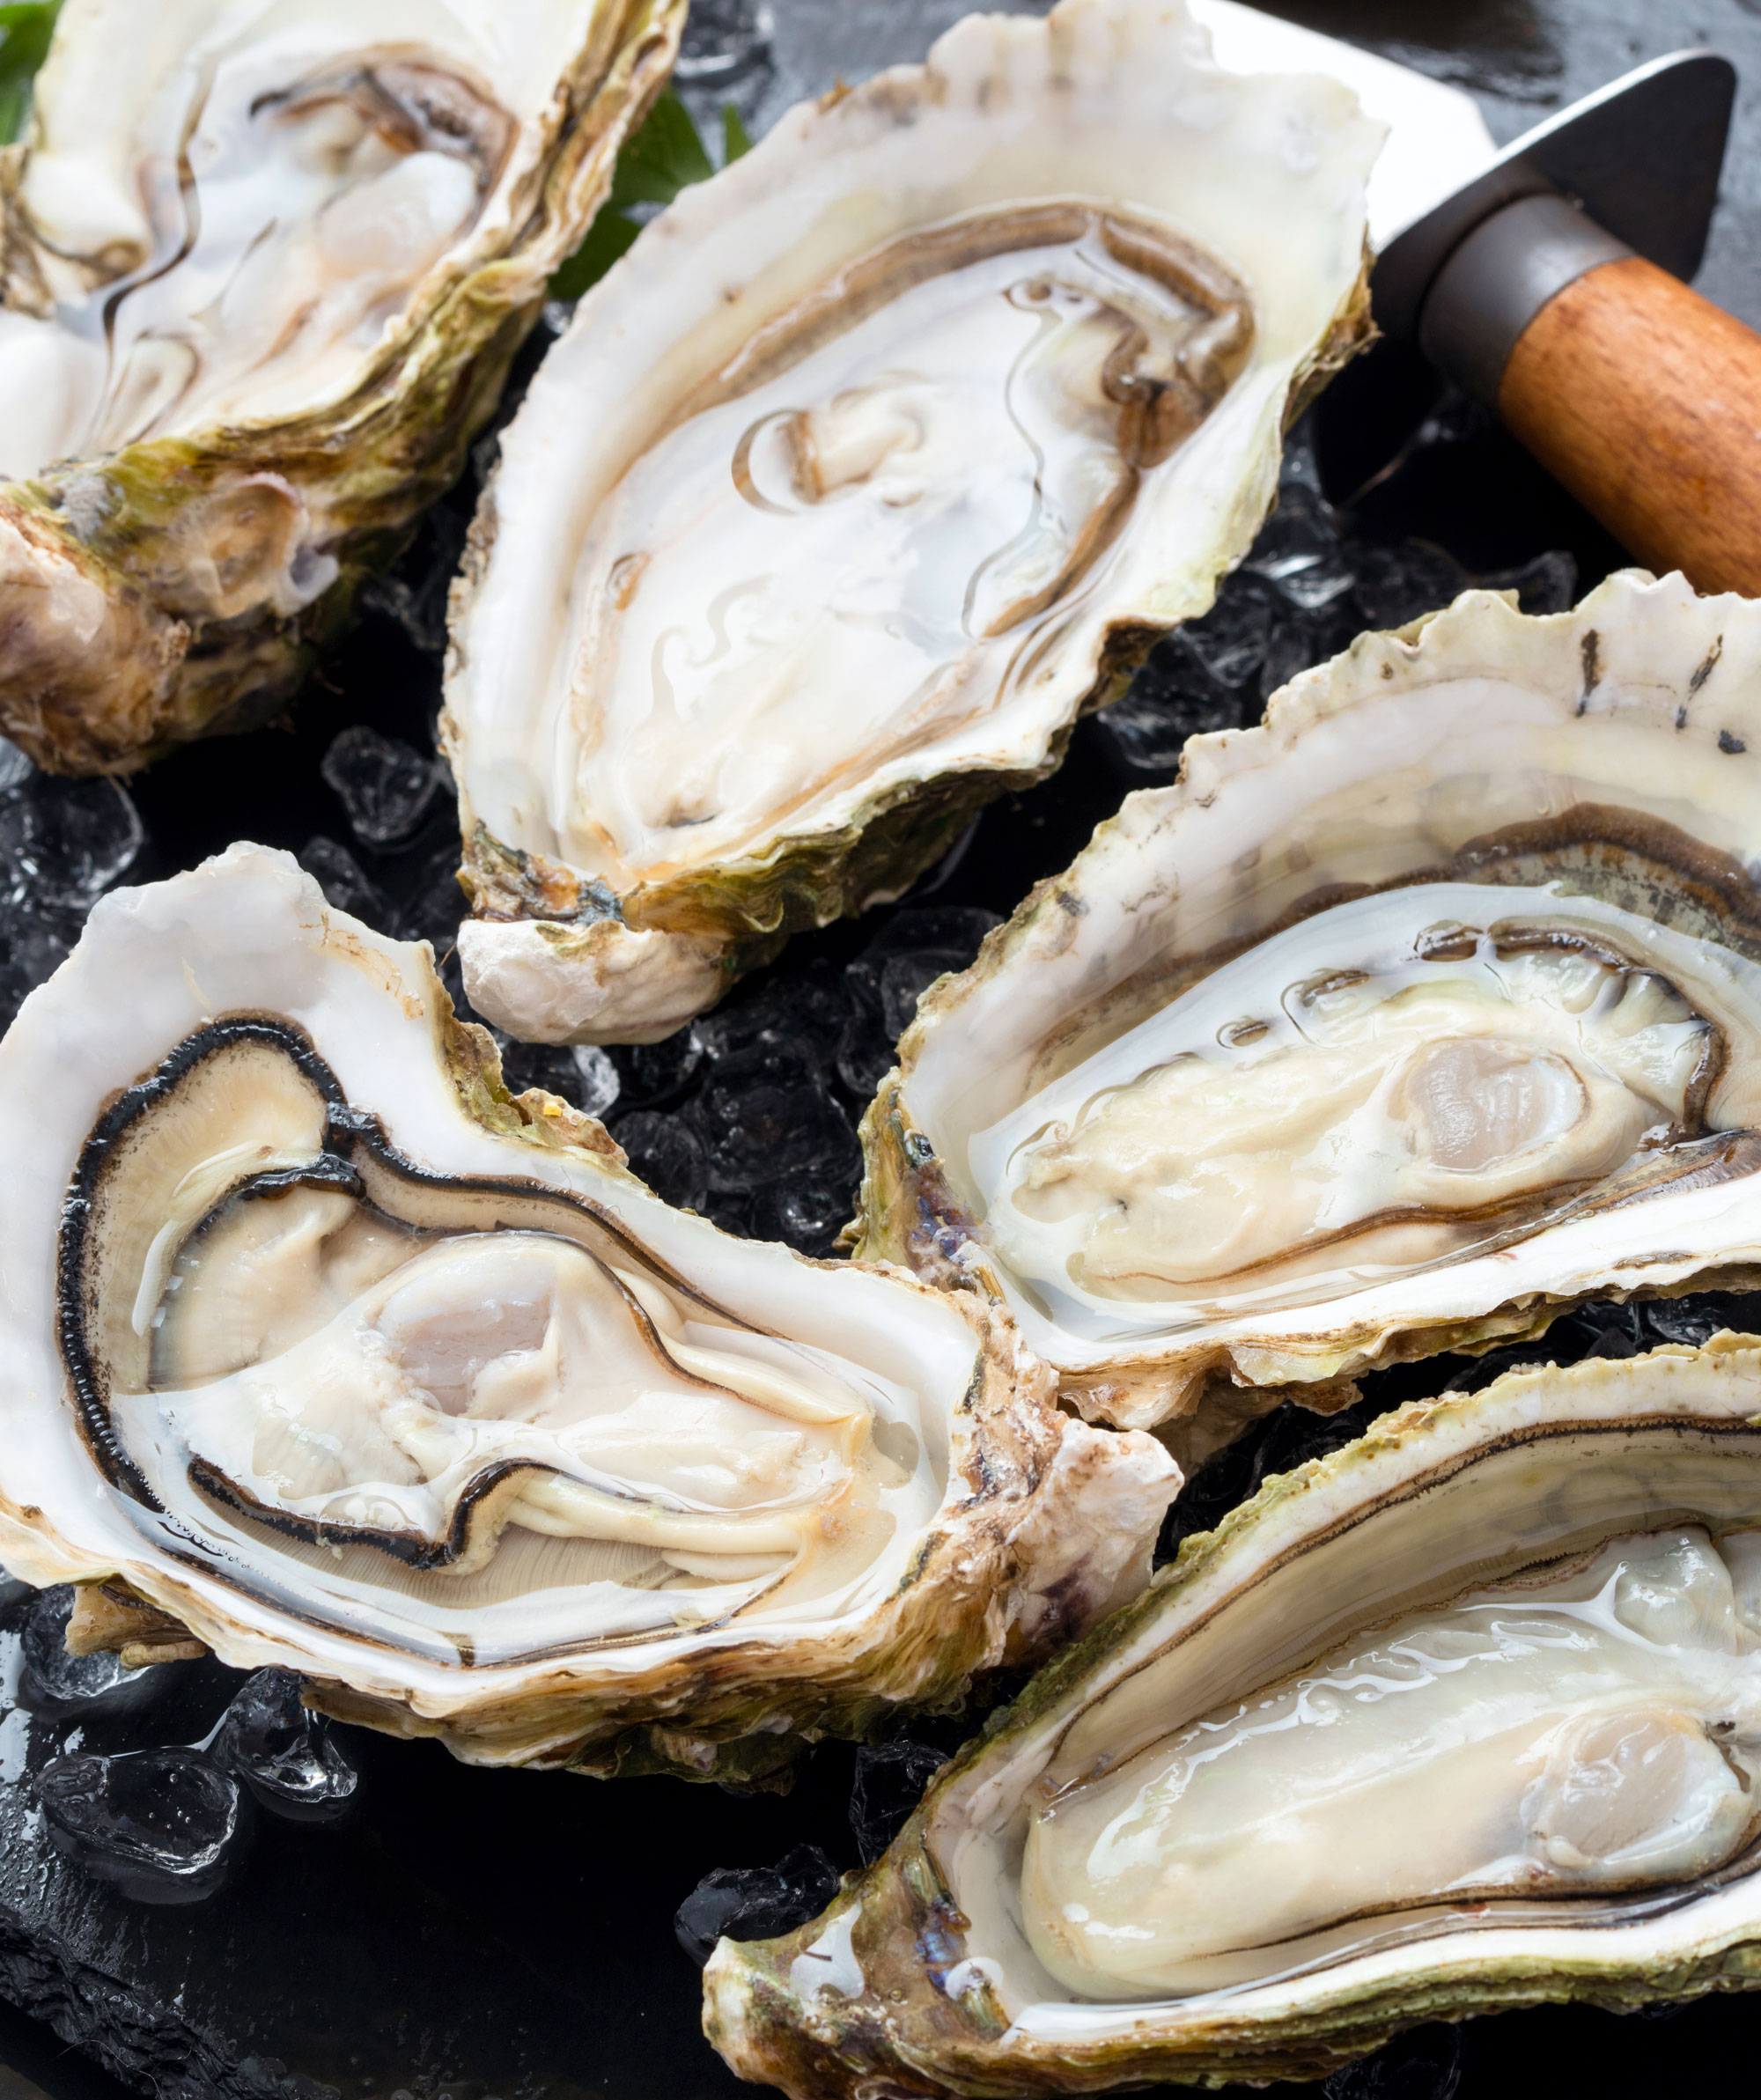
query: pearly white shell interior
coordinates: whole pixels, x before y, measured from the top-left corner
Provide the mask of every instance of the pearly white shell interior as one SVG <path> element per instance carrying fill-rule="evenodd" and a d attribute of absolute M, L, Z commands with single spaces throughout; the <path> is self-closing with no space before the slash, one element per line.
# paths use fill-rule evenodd
<path fill-rule="evenodd" d="M 1068 1373 L 1104 1379 L 1119 1371 L 1164 1382 L 1119 1400 L 1123 1420 L 1177 1411 L 1210 1364 L 1253 1383 L 1333 1377 L 1363 1365 L 1388 1339 L 1558 1297 L 1631 1290 L 1761 1259 L 1761 1209 L 1750 1166 L 1716 1181 L 1658 1182 L 1639 1201 L 1544 1219 L 1526 1236 L 1469 1239 L 1443 1259 L 1330 1275 L 1264 1303 L 1209 1291 L 1209 1302 L 1083 1306 L 1043 1248 L 1018 1269 L 1014 1222 L 989 1214 L 1023 1140 L 1206 1040 L 1205 1057 L 1224 1057 L 1213 1031 L 1243 1020 L 1276 1020 L 1281 997 L 1317 973 L 1393 968 L 1433 920 L 1492 925 L 1536 881 L 1558 894 L 1529 903 L 1544 917 L 1607 941 L 1725 1031 L 1728 1056 L 1709 1113 L 1717 1128 L 1744 1132 L 1760 1125 L 1752 873 L 1761 860 L 1754 768 L 1761 762 L 1761 622 L 1744 601 L 1696 598 L 1684 579 L 1613 577 L 1572 614 L 1529 619 L 1487 593 L 1469 593 L 1413 635 L 1369 636 L 1273 696 L 1264 726 L 1191 739 L 1176 785 L 1132 795 L 1065 875 L 1026 904 L 967 974 L 930 992 L 903 1043 L 899 1102 L 971 1220 L 958 1258 L 992 1275 L 1036 1349 Z"/>
<path fill-rule="evenodd" d="M 0 1133 L 17 1223 L 0 1252 L 0 1328 L 8 1352 L 0 1525 L 7 1566 L 39 1582 L 124 1569 L 242 1666 L 270 1662 L 447 1705 L 469 1694 L 468 1678 L 541 1683 L 559 1655 L 591 1652 L 608 1676 L 651 1669 L 674 1648 L 792 1639 L 810 1625 L 833 1644 L 897 1588 L 925 1529 L 950 1493 L 950 1423 L 979 1361 L 976 1333 L 950 1304 L 880 1274 L 804 1263 L 781 1248 L 731 1239 L 593 1155 L 520 1142 L 468 1115 L 440 1053 L 445 1002 L 426 950 L 382 939 L 335 914 L 288 857 L 239 846 L 191 876 L 102 901 L 70 964 L 33 995 L 0 1050 Z M 396 1155 L 475 1211 L 416 1247 L 394 1248 L 377 1287 L 357 1277 L 314 1306 L 273 1233 L 218 1262 L 224 1317 L 195 1321 L 160 1346 L 161 1374 L 116 1378 L 123 1429 L 166 1508 L 106 1483 L 74 1421 L 56 1343 L 56 1221 L 90 1126 L 42 1113 L 46 1100 L 100 1104 L 196 1032 L 239 1014 L 269 1014 L 315 1044 L 351 1104 L 379 1116 Z M 424 1517 L 415 1483 L 379 1480 L 365 1380 L 402 1361 L 391 1420 L 436 1435 L 426 1514 L 434 1515 L 453 1478 L 513 1448 L 547 1463 L 531 1482 L 594 1478 L 577 1430 L 622 1397 L 635 1439 L 597 1479 L 624 1497 L 712 1505 L 656 1477 L 706 1428 L 736 1457 L 744 1434 L 789 1475 L 762 1577 L 741 1566 L 749 1541 L 717 1534 L 711 1551 L 739 1550 L 706 1576 L 673 1567 L 674 1588 L 631 1587 L 575 1563 L 603 1530 L 555 1506 L 506 1525 L 506 1549 L 474 1574 L 413 1571 L 338 1527 L 332 1544 L 288 1535 L 190 1485 L 192 1448 L 267 1492 L 269 1515 L 297 1511 L 303 1483 L 255 1428 L 335 1439 L 339 1414 L 357 1438 L 338 1492 L 396 1491 Z M 435 1293 L 468 1312 L 473 1291 L 490 1319 L 535 1218 L 525 1279 L 549 1308 L 536 1352 L 471 1345 L 510 1405 L 504 1420 L 448 1415 Z M 117 1236 L 118 1277 L 92 1314 L 109 1362 L 147 1366 L 190 1219 L 163 1239 L 164 1208 Z M 185 1134 L 196 1219 L 240 1174 L 310 1161 L 314 1140 L 259 1087 L 257 1143 L 221 1122 Z M 666 1394 L 708 1396 L 707 1379 L 720 1389 L 720 1426 L 664 1420 Z M 600 1256 L 592 1298 L 570 1297 L 568 1266 L 579 1243 Z M 562 1328 L 572 1320 L 584 1360 L 571 1379 Z M 92 986 L 127 983 L 130 997 L 93 1000 Z M 630 1271 L 650 1313 L 604 1267 Z M 722 1513 L 736 1519 L 740 1491 L 723 1483 Z M 736 1615 L 757 1596 L 763 1627 Z M 786 1455 L 762 1439 L 799 1437 Z M 621 1350 L 630 1390 L 611 1374 Z"/>
<path fill-rule="evenodd" d="M 1362 259 L 1364 179 L 1379 136 L 1337 82 L 1228 74 L 1210 63 L 1205 34 L 1165 0 L 1065 0 L 1046 21 L 973 16 L 938 41 L 925 68 L 902 69 L 784 118 L 748 156 L 678 199 L 582 304 L 509 428 L 482 523 L 483 564 L 458 605 L 447 710 L 467 824 L 625 888 L 733 858 L 762 858 L 783 834 L 836 832 L 856 809 L 946 769 L 1036 764 L 1088 689 L 1109 629 L 1139 619 L 1164 626 L 1202 608 L 1270 499 L 1286 395 L 1350 298 Z M 1179 345 L 1187 328 L 1164 288 L 1081 239 L 898 276 L 878 306 L 853 296 L 895 245 L 1051 207 L 1110 212 L 1188 248 L 1246 291 L 1253 350 L 1218 402 L 1168 459 L 1128 476 L 1094 390 L 1098 349 L 1117 345 L 1122 313 Z M 1128 512 L 1105 554 L 1044 598 L 1129 477 Z"/>
<path fill-rule="evenodd" d="M 0 383 L 11 405 L 0 444 L 0 475 L 23 478 L 57 459 L 109 452 L 136 440 L 293 417 L 340 401 L 435 286 L 501 246 L 523 211 L 559 79 L 590 39 L 604 0 L 282 0 L 242 8 L 222 0 L 65 0 L 53 47 L 36 84 L 33 127 L 16 207 L 40 278 L 30 310 L 16 300 L 0 316 Z"/>

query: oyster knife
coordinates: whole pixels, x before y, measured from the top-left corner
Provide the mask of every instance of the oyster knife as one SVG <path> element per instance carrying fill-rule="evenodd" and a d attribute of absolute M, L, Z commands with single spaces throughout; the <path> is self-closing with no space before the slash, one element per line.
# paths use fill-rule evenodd
<path fill-rule="evenodd" d="M 1412 342 L 1441 372 L 1497 411 L 1515 436 L 1639 559 L 1655 570 L 1680 569 L 1698 589 L 1761 595 L 1761 336 L 1688 287 L 1701 259 L 1717 191 L 1736 83 L 1731 63 L 1711 50 L 1686 50 L 1649 62 L 1497 150 L 1470 96 L 1402 66 L 1228 0 L 1190 0 L 1223 64 L 1242 71 L 1309 70 L 1342 78 L 1389 132 L 1367 196 L 1375 320 L 1385 334 Z"/>

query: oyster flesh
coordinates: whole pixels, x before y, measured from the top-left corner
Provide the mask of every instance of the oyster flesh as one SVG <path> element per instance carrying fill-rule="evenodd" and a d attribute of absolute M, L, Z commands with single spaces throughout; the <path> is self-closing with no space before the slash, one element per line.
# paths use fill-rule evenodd
<path fill-rule="evenodd" d="M 619 144 L 667 78 L 683 21 L 684 0 L 292 0 L 245 8 L 214 0 L 65 0 L 37 87 L 29 138 L 0 154 L 0 380 L 8 407 L 0 444 L 0 583 L 9 610 L 0 645 L 0 727 L 47 768 L 74 772 L 125 771 L 180 740 L 259 722 L 292 692 L 317 646 L 341 627 L 365 577 L 396 554 L 410 520 L 454 478 L 542 301 L 549 275 L 581 239 L 607 190 Z"/>
<path fill-rule="evenodd" d="M 1045 19 L 972 16 L 939 40 L 927 60 L 790 112 L 751 153 L 679 198 L 580 305 L 506 432 L 454 599 L 445 734 L 459 790 L 471 917 L 459 936 L 468 994 L 483 1014 L 527 1042 L 653 1041 L 679 1027 L 795 932 L 895 895 L 947 849 L 979 806 L 1052 770 L 1078 714 L 1112 697 L 1157 635 L 1205 608 L 1272 499 L 1283 423 L 1364 337 L 1364 189 L 1381 132 L 1337 81 L 1222 71 L 1202 30 L 1172 0 L 1062 0 Z"/>
<path fill-rule="evenodd" d="M 1751 1280 L 1761 1260 L 1761 606 L 1626 571 L 1566 615 L 1529 618 L 1486 592 L 1397 634 L 1371 635 L 1274 696 L 1261 727 L 1191 739 L 1175 785 L 1132 795 L 1065 875 L 1042 885 L 965 972 L 927 992 L 866 1123 L 863 1252 L 1000 1294 L 1084 1411 L 1131 1426 L 1183 1418 L 1188 1457 L 1282 1387 L 1323 1407 L 1349 1397 L 1353 1374 L 1381 1363 L 1536 1331 L 1574 1301 Z"/>
<path fill-rule="evenodd" d="M 1159 1519 L 1179 1477 L 1158 1444 L 1095 1431 L 1060 1415 L 1006 1320 L 889 1271 L 807 1261 L 669 1208 L 628 1173 L 604 1129 L 545 1094 L 507 1096 L 489 1037 L 455 1022 L 427 947 L 387 940 L 335 911 L 288 857 L 240 845 L 193 873 L 103 900 L 70 960 L 26 1003 L 0 1050 L 0 1163 L 10 1205 L 0 1301 L 8 1375 L 0 1409 L 0 1559 L 30 1581 L 108 1585 L 78 1625 L 86 1646 L 196 1637 L 237 1667 L 295 1669 L 328 1712 L 408 1735 L 436 1734 L 465 1757 L 755 1779 L 818 1731 L 860 1732 L 895 1703 L 953 1697 L 975 1670 L 1043 1648 L 1141 1587 Z"/>
<path fill-rule="evenodd" d="M 737 2072 L 799 2096 L 1072 2094 L 1168 2078 L 1204 2083 L 1322 2075 L 1413 2022 L 1557 1999 L 1623 2008 L 1761 1981 L 1761 1345 L 1725 1334 L 1706 1347 L 1504 1377 L 1479 1393 L 1408 1405 L 1330 1456 L 1271 1480 L 1213 1532 L 1190 1539 L 1150 1592 L 1039 1675 L 997 1730 L 945 1770 L 893 1846 L 815 1921 L 778 1942 L 719 1945 L 705 1973 L 707 2030 Z"/>

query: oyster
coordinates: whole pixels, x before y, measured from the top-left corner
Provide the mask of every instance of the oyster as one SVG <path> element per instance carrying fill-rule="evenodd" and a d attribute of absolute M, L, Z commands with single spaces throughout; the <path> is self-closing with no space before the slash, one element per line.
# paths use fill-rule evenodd
<path fill-rule="evenodd" d="M 1169 0 L 1063 0 L 1044 20 L 973 16 L 937 41 L 927 61 L 797 109 L 738 163 L 680 197 L 581 304 L 505 434 L 454 600 L 445 734 L 459 790 L 472 916 L 459 935 L 468 993 L 479 1012 L 528 1042 L 653 1041 L 679 1027 L 793 932 L 895 895 L 946 850 L 980 805 L 1053 769 L 1077 714 L 1113 696 L 1157 634 L 1205 608 L 1271 501 L 1283 422 L 1364 337 L 1364 183 L 1381 133 L 1336 81 L 1227 74 L 1210 63 L 1206 36 Z"/>
<path fill-rule="evenodd" d="M 44 766 L 77 773 L 129 770 L 176 741 L 261 720 L 291 692 L 320 644 L 341 626 L 365 576 L 396 553 L 409 522 L 456 475 L 542 301 L 549 274 L 581 238 L 607 190 L 619 144 L 667 77 L 685 0 L 294 0 L 245 11 L 219 0 L 66 0 L 38 85 L 29 140 L 1 154 L 0 380 L 9 406 L 0 453 L 0 578 L 9 612 L 0 645 L 0 727 Z"/>
<path fill-rule="evenodd" d="M 240 845 L 194 873 L 104 899 L 70 959 L 26 1003 L 0 1051 L 0 1155 L 10 1207 L 0 1303 L 9 1378 L 0 1404 L 0 1558 L 30 1581 L 107 1585 L 75 1617 L 80 1641 L 146 1658 L 192 1634 L 235 1666 L 298 1670 L 328 1712 L 408 1735 L 436 1734 L 465 1757 L 754 1779 L 819 1730 L 861 1731 L 895 1703 L 953 1697 L 976 1669 L 1043 1647 L 1142 1585 L 1157 1524 L 1179 1476 L 1153 1441 L 1102 1433 L 1062 1416 L 1006 1320 L 889 1271 L 804 1261 L 783 1248 L 735 1240 L 650 1194 L 602 1129 L 549 1094 L 506 1095 L 489 1037 L 455 1022 L 427 947 L 386 940 L 333 910 L 288 857 Z"/>
<path fill-rule="evenodd" d="M 1133 795 L 1065 875 L 1040 886 L 965 973 L 930 991 L 866 1122 L 862 1252 L 1001 1295 L 1084 1411 L 1124 1425 L 1187 1419 L 1174 1435 L 1190 1459 L 1284 1388 L 1323 1407 L 1348 1398 L 1354 1374 L 1382 1363 L 1537 1331 L 1573 1301 L 1750 1280 L 1761 1261 L 1761 608 L 1625 572 L 1567 614 L 1530 619 L 1485 592 L 1401 633 L 1369 636 L 1273 696 L 1262 727 L 1192 739 L 1175 785 Z"/>
<path fill-rule="evenodd" d="M 1623 2008 L 1756 1983 L 1761 1960 L 1761 1346 L 1725 1334 L 1707 1347 L 1504 1377 L 1480 1393 L 1409 1405 L 1332 1455 L 1273 1479 L 1214 1532 L 1190 1539 L 1149 1593 L 1043 1671 L 997 1729 L 944 1771 L 887 1855 L 847 1885 L 823 1918 L 778 1941 L 718 1946 L 705 1974 L 707 2031 L 738 2073 L 800 2096 L 1078 2093 L 1168 2078 L 1202 2083 L 1322 2075 L 1412 2022 L 1556 1999 Z"/>

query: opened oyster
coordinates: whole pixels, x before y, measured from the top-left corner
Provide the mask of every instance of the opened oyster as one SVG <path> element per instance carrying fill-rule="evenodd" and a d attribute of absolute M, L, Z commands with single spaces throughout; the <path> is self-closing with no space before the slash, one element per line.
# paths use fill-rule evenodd
<path fill-rule="evenodd" d="M 438 1734 L 464 1757 L 751 1779 L 787 1758 L 805 1732 L 862 1729 L 894 1702 L 951 1697 L 974 1670 L 1049 1644 L 1137 1589 L 1176 1474 L 1158 1446 L 1069 1422 L 1006 1323 L 894 1273 L 805 1261 L 781 1248 L 735 1240 L 650 1194 L 600 1126 L 540 1093 L 508 1099 L 487 1036 L 454 1022 L 426 947 L 387 941 L 334 910 L 287 857 L 239 846 L 193 874 L 104 899 L 70 961 L 28 1000 L 0 1051 L 0 1157 L 10 1205 L 0 1327 L 10 1372 L 0 1403 L 0 1559 L 31 1581 L 101 1582 L 75 1634 L 144 1656 L 186 1629 L 235 1665 L 298 1670 L 329 1712 L 405 1734 Z"/>
<path fill-rule="evenodd" d="M 1040 1674 L 1001 1727 L 944 1772 L 891 1849 L 810 1926 L 768 1944 L 720 1944 L 705 1975 L 707 2030 L 738 2073 L 797 2094 L 1072 2094 L 1166 2077 L 1205 2083 L 1323 2074 L 1411 2022 L 1551 1999 L 1621 2007 L 1756 1983 L 1761 1959 L 1761 1348 L 1725 1335 L 1707 1347 L 1503 1378 L 1481 1393 L 1411 1405 L 1332 1455 L 1273 1480 L 1212 1533 L 1190 1539 L 1150 1593 Z"/>
<path fill-rule="evenodd" d="M 652 1041 L 677 1028 L 794 932 L 895 894 L 947 849 L 979 805 L 1050 770 L 1079 711 L 1111 698 L 1158 633 L 1205 608 L 1271 500 L 1284 420 L 1363 337 L 1364 179 L 1381 133 L 1335 81 L 1230 75 L 1211 65 L 1205 35 L 1169 0 L 1063 0 L 1045 20 L 971 17 L 937 42 L 925 68 L 900 69 L 786 115 L 751 154 L 679 199 L 580 306 L 506 433 L 455 599 L 446 737 L 459 788 L 473 916 L 459 936 L 467 989 L 479 1012 L 530 1042 Z"/>
<path fill-rule="evenodd" d="M 4 247 L 0 378 L 8 408 L 0 447 L 1 728 L 46 767 L 83 772 L 127 770 L 181 739 L 260 721 L 292 691 L 317 645 L 343 622 L 365 575 L 395 554 L 409 522 L 455 476 L 542 303 L 549 274 L 582 237 L 606 191 L 620 142 L 667 76 L 685 0 L 294 0 L 245 11 L 219 0 L 66 0 L 38 85 L 30 139 L 0 156 Z"/>
<path fill-rule="evenodd" d="M 1273 696 L 1263 727 L 1193 739 L 1175 786 L 1133 795 L 1065 875 L 1040 887 L 965 974 L 930 991 L 865 1124 L 864 1251 L 1001 1294 L 1084 1410 L 1127 1425 L 1192 1415 L 1210 1380 L 1212 1408 L 1179 1433 L 1190 1456 L 1285 1386 L 1322 1406 L 1349 1397 L 1352 1375 L 1378 1363 L 1538 1330 L 1573 1301 L 1750 1280 L 1761 1256 L 1761 608 L 1625 573 L 1569 614 L 1530 619 L 1485 592 L 1401 634 L 1370 636 Z"/>

